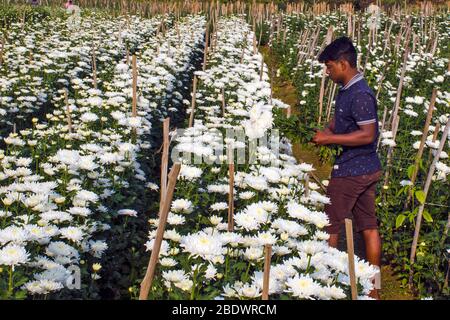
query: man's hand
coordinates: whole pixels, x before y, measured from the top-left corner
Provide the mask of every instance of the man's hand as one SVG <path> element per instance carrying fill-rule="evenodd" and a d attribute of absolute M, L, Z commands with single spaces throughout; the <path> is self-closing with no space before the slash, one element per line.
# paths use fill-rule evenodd
<path fill-rule="evenodd" d="M 317 131 L 315 135 L 312 140 L 315 143 L 319 145 L 325 145 L 330 144 L 329 139 L 331 134 L 331 130 L 329 130 L 328 128 L 323 131 Z"/>

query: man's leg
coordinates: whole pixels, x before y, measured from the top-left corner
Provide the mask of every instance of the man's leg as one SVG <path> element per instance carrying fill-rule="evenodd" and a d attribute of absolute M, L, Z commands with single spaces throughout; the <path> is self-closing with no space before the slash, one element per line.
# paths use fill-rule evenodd
<path fill-rule="evenodd" d="M 381 239 L 379 234 L 378 229 L 367 229 L 363 231 L 362 232 L 365 244 L 366 253 L 366 257 L 370 264 L 377 266 L 381 266 Z"/>
<path fill-rule="evenodd" d="M 339 233 L 333 233 L 335 234 L 330 234 L 330 236 L 328 242 L 329 246 L 336 248 L 337 248 L 339 239 Z"/>
<path fill-rule="evenodd" d="M 357 226 L 357 230 L 362 232 L 365 244 L 366 252 L 366 258 L 370 264 L 379 269 L 381 265 L 381 239 L 378 230 L 378 222 L 375 209 L 375 198 L 376 184 L 382 172 L 379 172 L 371 175 L 363 176 L 367 181 L 367 188 L 359 197 L 356 202 L 353 212 Z M 373 298 L 379 299 L 378 289 L 381 281 L 379 271 L 374 280 L 375 288 L 369 295 Z"/>
<path fill-rule="evenodd" d="M 342 224 L 345 218 L 351 217 L 351 213 L 357 199 L 361 191 L 357 184 L 355 184 L 355 179 L 352 177 L 340 177 L 338 178 L 331 178 L 330 182 L 327 189 L 327 195 L 330 199 L 330 204 L 325 205 L 325 213 L 329 216 L 330 226 L 326 227 L 326 230 L 330 237 L 328 241 L 329 246 L 337 248 L 339 239 L 339 232 Z"/>

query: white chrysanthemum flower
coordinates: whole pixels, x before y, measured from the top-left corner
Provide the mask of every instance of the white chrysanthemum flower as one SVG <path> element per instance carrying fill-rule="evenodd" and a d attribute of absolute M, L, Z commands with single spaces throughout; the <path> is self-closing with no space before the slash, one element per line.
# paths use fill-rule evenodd
<path fill-rule="evenodd" d="M 217 274 L 217 270 L 212 264 L 208 264 L 208 266 L 205 272 L 205 278 L 208 279 L 215 279 Z"/>
<path fill-rule="evenodd" d="M 180 246 L 187 252 L 195 256 L 199 256 L 205 259 L 209 260 L 213 257 L 218 255 L 222 255 L 224 252 L 223 244 L 219 235 L 216 232 L 214 235 L 210 234 L 201 231 L 194 234 L 190 234 L 186 236 L 183 236 L 180 242 Z"/>
<path fill-rule="evenodd" d="M 212 211 L 218 211 L 227 210 L 228 208 L 228 204 L 225 202 L 219 202 L 212 204 L 210 208 L 211 208 Z"/>
<path fill-rule="evenodd" d="M 381 133 L 381 137 L 384 139 L 389 139 L 393 138 L 393 132 L 391 131 L 386 131 Z"/>
<path fill-rule="evenodd" d="M 234 219 L 237 226 L 242 228 L 248 231 L 255 230 L 259 229 L 259 224 L 255 217 L 245 211 L 243 212 L 237 213 L 234 215 Z"/>
<path fill-rule="evenodd" d="M 126 216 L 137 217 L 137 211 L 132 209 L 122 209 L 118 211 L 118 215 L 124 215 Z"/>
<path fill-rule="evenodd" d="M 178 264 L 177 261 L 171 258 L 163 258 L 159 260 L 159 262 L 162 266 L 167 267 L 173 267 L 177 265 Z"/>
<path fill-rule="evenodd" d="M 253 284 L 245 284 L 242 286 L 238 286 L 240 287 L 235 288 L 235 290 L 238 296 L 248 298 L 256 298 L 261 296 L 261 288 Z"/>
<path fill-rule="evenodd" d="M 200 168 L 194 167 L 195 166 L 182 165 L 180 170 L 180 174 L 179 175 L 181 179 L 184 179 L 189 181 L 193 181 L 196 179 L 200 178 L 203 172 Z"/>
<path fill-rule="evenodd" d="M 22 243 L 27 241 L 29 237 L 28 234 L 24 228 L 16 226 L 9 226 L 0 231 L 0 243 L 3 244 L 10 242 L 18 244 Z"/>
<path fill-rule="evenodd" d="M 80 118 L 80 120 L 86 123 L 93 122 L 97 121 L 99 119 L 97 115 L 93 113 L 89 112 L 85 112 Z"/>
<path fill-rule="evenodd" d="M 79 216 L 86 217 L 92 214 L 91 210 L 89 208 L 83 207 L 72 207 L 67 210 L 71 215 L 75 215 Z"/>
<path fill-rule="evenodd" d="M 188 277 L 186 273 L 182 270 L 171 270 L 169 271 L 163 271 L 162 273 L 162 277 L 166 280 L 172 282 L 180 282 L 187 279 Z"/>
<path fill-rule="evenodd" d="M 180 242 L 181 240 L 181 236 L 177 231 L 173 229 L 174 230 L 166 230 L 164 233 L 164 239 L 167 239 L 176 242 Z"/>
<path fill-rule="evenodd" d="M 382 144 L 382 145 L 391 147 L 395 147 L 396 145 L 396 144 L 395 140 L 386 138 L 384 140 L 383 138 L 381 142 Z"/>
<path fill-rule="evenodd" d="M 5 248 L 0 249 L 0 265 L 14 266 L 27 263 L 29 260 L 29 254 L 26 250 L 24 246 L 13 244 L 9 244 L 4 247 Z"/>
<path fill-rule="evenodd" d="M 316 282 L 308 275 L 297 275 L 296 277 L 290 278 L 286 281 L 287 290 L 286 291 L 291 293 L 295 297 L 303 299 L 313 299 L 313 297 L 318 295 L 319 291 L 321 290 L 321 286 Z"/>
<path fill-rule="evenodd" d="M 213 215 L 209 217 L 210 222 L 215 226 L 219 225 L 222 222 L 223 218 L 215 215 Z"/>
<path fill-rule="evenodd" d="M 249 260 L 259 260 L 263 258 L 264 252 L 263 248 L 261 247 L 248 247 L 244 252 L 244 257 Z"/>
<path fill-rule="evenodd" d="M 412 185 L 412 182 L 409 180 L 401 180 L 400 183 L 401 186 L 408 186 Z"/>
<path fill-rule="evenodd" d="M 23 288 L 26 289 L 29 293 L 33 295 L 38 294 L 47 294 L 51 292 L 56 291 L 63 289 L 64 286 L 59 282 L 54 281 L 45 279 L 40 279 L 42 280 L 31 281 L 24 284 Z"/>
<path fill-rule="evenodd" d="M 84 234 L 84 233 L 80 228 L 71 226 L 70 227 L 62 228 L 59 230 L 62 237 L 70 240 L 77 243 L 83 240 Z"/>
<path fill-rule="evenodd" d="M 274 245 L 277 241 L 278 240 L 276 236 L 269 232 L 260 232 L 256 237 L 260 245 Z"/>
<path fill-rule="evenodd" d="M 410 132 L 411 135 L 416 136 L 421 136 L 422 134 L 422 132 L 417 130 L 414 130 Z"/>
<path fill-rule="evenodd" d="M 243 200 L 248 200 L 252 198 L 257 194 L 251 191 L 244 191 L 246 192 L 242 192 L 238 194 L 238 197 Z"/>
<path fill-rule="evenodd" d="M 178 213 L 191 213 L 193 210 L 193 205 L 191 201 L 186 199 L 179 199 L 172 201 L 171 208 L 172 211 Z"/>
<path fill-rule="evenodd" d="M 89 241 L 90 251 L 94 257 L 100 258 L 103 254 L 106 249 L 108 248 L 108 244 L 104 241 L 103 240 L 99 240 L 93 241 L 95 240 L 91 240 Z"/>

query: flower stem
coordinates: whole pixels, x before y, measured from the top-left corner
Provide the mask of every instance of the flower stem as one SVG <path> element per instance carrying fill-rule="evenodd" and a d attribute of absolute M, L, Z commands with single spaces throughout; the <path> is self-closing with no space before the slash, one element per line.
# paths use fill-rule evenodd
<path fill-rule="evenodd" d="M 13 290 L 13 266 L 10 266 L 9 270 L 9 274 L 8 289 L 8 295 L 11 296 L 12 296 Z"/>

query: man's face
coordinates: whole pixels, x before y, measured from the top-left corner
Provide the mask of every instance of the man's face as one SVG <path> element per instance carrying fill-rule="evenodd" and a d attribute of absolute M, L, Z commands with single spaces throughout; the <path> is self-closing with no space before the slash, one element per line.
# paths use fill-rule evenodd
<path fill-rule="evenodd" d="M 347 69 L 344 62 L 339 60 L 337 61 L 331 61 L 331 60 L 325 62 L 326 68 L 326 72 L 329 77 L 333 82 L 338 83 L 342 83 L 343 81 L 346 70 Z"/>

